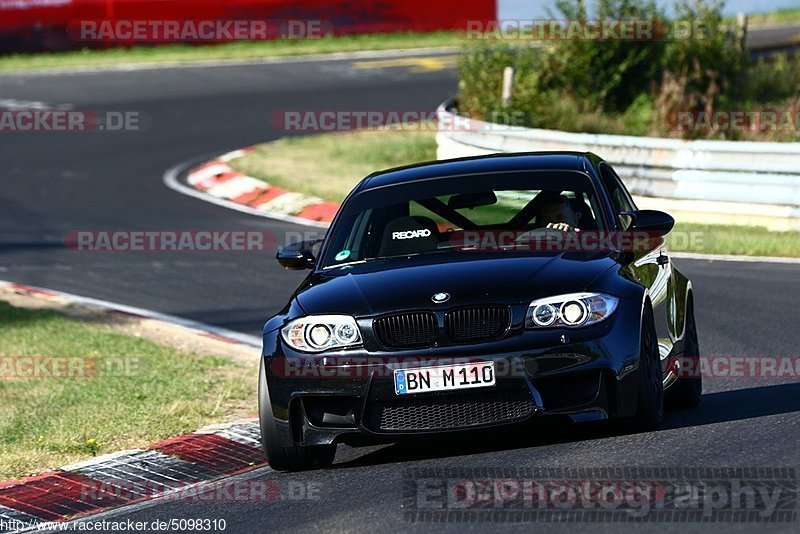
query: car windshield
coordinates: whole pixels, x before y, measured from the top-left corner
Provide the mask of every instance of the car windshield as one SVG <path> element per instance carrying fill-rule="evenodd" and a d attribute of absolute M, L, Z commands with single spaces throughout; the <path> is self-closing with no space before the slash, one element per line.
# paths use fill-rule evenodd
<path fill-rule="evenodd" d="M 473 175 L 430 179 L 372 188 L 350 197 L 345 204 L 325 250 L 322 267 L 329 268 L 382 258 L 407 257 L 451 252 L 465 248 L 464 232 L 528 232 L 555 227 L 562 231 L 604 230 L 604 222 L 592 181 L 587 175 L 576 171 L 530 171 L 524 172 Z"/>

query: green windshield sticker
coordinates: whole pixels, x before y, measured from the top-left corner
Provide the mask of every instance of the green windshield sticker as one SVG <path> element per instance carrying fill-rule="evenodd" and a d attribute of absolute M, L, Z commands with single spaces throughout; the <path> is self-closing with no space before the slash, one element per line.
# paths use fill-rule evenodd
<path fill-rule="evenodd" d="M 345 260 L 349 257 L 351 253 L 350 251 L 345 249 L 340 252 L 335 256 L 335 260 L 337 261 L 341 261 Z"/>

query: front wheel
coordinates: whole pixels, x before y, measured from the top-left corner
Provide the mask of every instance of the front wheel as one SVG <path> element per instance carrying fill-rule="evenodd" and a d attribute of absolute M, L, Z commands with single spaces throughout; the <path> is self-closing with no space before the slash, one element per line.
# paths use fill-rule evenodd
<path fill-rule="evenodd" d="M 664 399 L 663 374 L 655 329 L 654 319 L 651 309 L 647 305 L 642 320 L 640 338 L 640 346 L 638 378 L 637 412 L 635 418 L 635 423 L 638 429 L 645 431 L 657 430 L 661 427 L 664 411 Z"/>
<path fill-rule="evenodd" d="M 262 357 L 259 374 L 259 416 L 262 444 L 269 466 L 278 471 L 296 471 L 328 467 L 333 463 L 337 445 L 307 446 L 295 445 L 288 447 L 282 446 L 274 417 L 268 391 L 264 361 Z"/>

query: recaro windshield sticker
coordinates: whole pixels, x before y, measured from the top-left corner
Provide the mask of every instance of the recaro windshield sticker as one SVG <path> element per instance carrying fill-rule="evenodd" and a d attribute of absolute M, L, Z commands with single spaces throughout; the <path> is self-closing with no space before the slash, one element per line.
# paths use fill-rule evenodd
<path fill-rule="evenodd" d="M 423 237 L 428 237 L 432 235 L 432 232 L 428 229 L 423 229 L 419 230 L 413 230 L 393 232 L 392 235 L 392 240 L 401 240 L 418 238 Z"/>

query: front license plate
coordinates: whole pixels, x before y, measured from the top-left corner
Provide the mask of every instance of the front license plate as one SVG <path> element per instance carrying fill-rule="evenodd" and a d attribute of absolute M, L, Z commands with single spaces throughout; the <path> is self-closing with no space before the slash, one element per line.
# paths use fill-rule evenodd
<path fill-rule="evenodd" d="M 444 391 L 484 387 L 495 385 L 495 369 L 494 362 L 479 362 L 465 364 L 394 370 L 395 394 L 400 395 L 439 391 Z"/>

